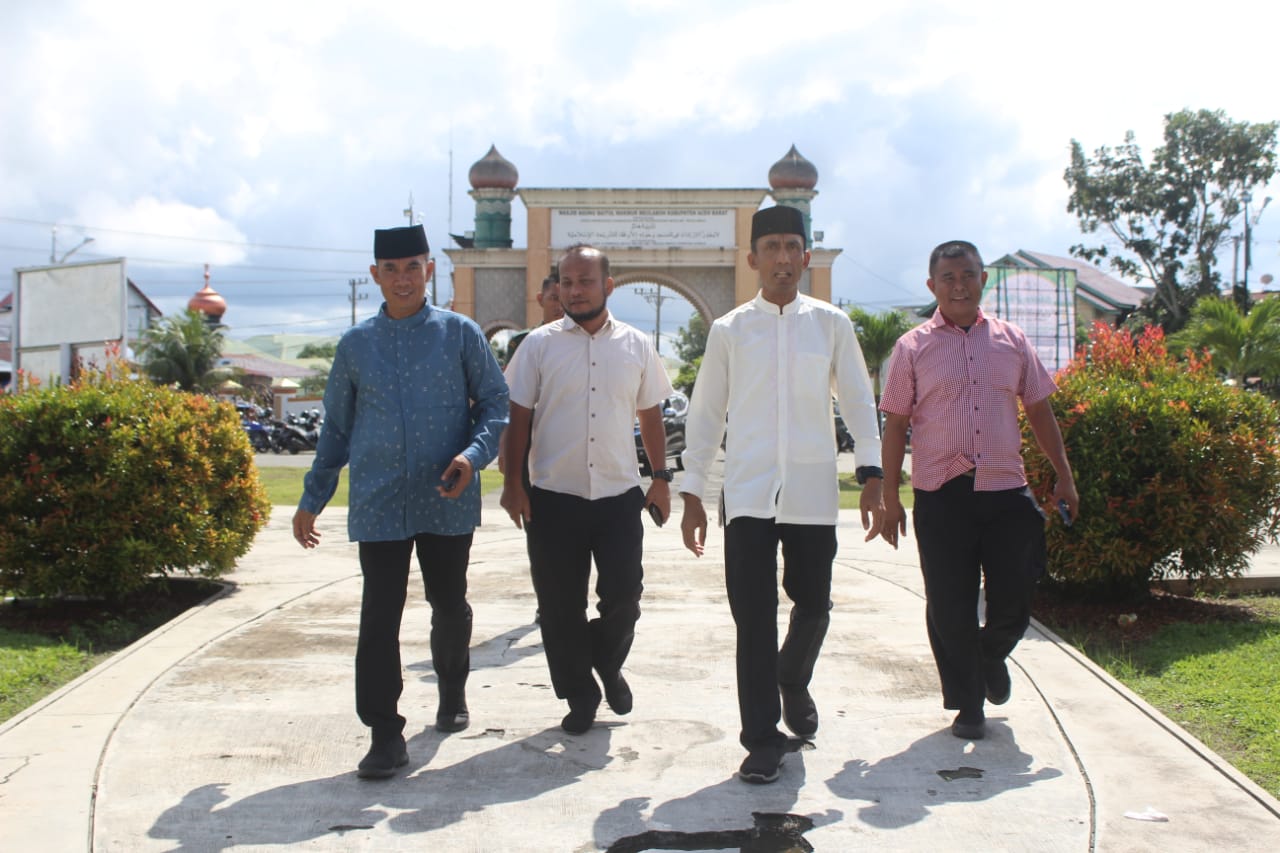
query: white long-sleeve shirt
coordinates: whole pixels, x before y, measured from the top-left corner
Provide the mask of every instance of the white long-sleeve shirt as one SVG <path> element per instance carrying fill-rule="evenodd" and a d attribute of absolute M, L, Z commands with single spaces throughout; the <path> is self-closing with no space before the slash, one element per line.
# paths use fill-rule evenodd
<path fill-rule="evenodd" d="M 854 438 L 856 466 L 881 466 L 881 447 L 874 396 L 865 361 L 849 317 L 829 303 L 802 295 L 781 308 L 760 296 L 716 320 L 709 331 L 706 348 L 694 388 L 686 424 L 686 449 L 682 456 L 685 472 L 679 490 L 702 498 L 709 470 L 727 428 L 724 481 L 724 521 L 743 516 L 775 519 L 779 523 L 834 524 L 838 521 L 839 497 L 832 393 L 837 396 L 843 416 Z"/>

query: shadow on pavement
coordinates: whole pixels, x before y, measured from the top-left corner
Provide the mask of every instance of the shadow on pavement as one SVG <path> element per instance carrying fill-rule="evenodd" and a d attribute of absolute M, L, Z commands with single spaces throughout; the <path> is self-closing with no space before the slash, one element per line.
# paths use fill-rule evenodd
<path fill-rule="evenodd" d="M 445 736 L 430 729 L 409 739 L 410 762 L 405 774 L 386 781 L 359 781 L 353 772 L 276 787 L 227 804 L 226 783 L 206 784 L 190 791 L 179 804 L 164 811 L 147 833 L 150 838 L 176 840 L 178 850 L 218 851 L 240 846 L 295 844 L 333 834 L 343 835 L 368 830 L 385 819 L 390 830 L 401 835 L 428 832 L 462 820 L 466 814 L 508 802 L 528 800 L 577 781 L 589 771 L 604 769 L 613 759 L 608 754 L 611 733 L 608 726 L 598 726 L 586 736 L 570 736 L 557 727 L 505 744 L 447 767 L 427 768 Z M 489 731 L 480 736 L 502 735 Z"/>
<path fill-rule="evenodd" d="M 903 751 L 870 764 L 861 759 L 851 759 L 826 785 L 840 799 L 868 801 L 857 813 L 864 823 L 883 829 L 901 828 L 925 819 L 934 807 L 950 802 L 977 802 L 1064 775 L 1060 769 L 1048 767 L 1030 773 L 1033 757 L 1019 749 L 1011 729 L 1003 723 L 988 718 L 987 738 L 966 753 L 966 741 L 955 738 L 947 728 L 915 741 Z"/>
<path fill-rule="evenodd" d="M 595 832 L 596 846 L 610 853 L 640 853 L 644 851 L 677 850 L 699 851 L 736 849 L 753 853 L 796 853 L 815 849 L 803 836 L 808 830 L 840 820 L 843 814 L 832 811 L 816 816 L 790 815 L 807 777 L 802 753 L 813 746 L 793 738 L 778 782 L 763 786 L 748 785 L 734 776 L 686 796 L 660 803 L 646 820 L 644 813 L 652 801 L 646 797 L 631 797 L 598 815 Z M 665 827 L 694 827 L 708 824 L 708 829 L 670 829 Z"/>

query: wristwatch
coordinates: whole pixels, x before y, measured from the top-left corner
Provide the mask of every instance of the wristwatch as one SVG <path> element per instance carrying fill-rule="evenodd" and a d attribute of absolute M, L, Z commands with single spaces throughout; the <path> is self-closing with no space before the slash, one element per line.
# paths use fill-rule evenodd
<path fill-rule="evenodd" d="M 657 480 L 663 480 L 669 483 L 673 481 L 676 469 L 668 468 L 652 471 L 652 479 Z"/>
<path fill-rule="evenodd" d="M 855 469 L 855 474 L 856 482 L 860 485 L 865 485 L 867 479 L 872 477 L 882 479 L 884 477 L 882 468 L 875 466 L 860 466 Z"/>

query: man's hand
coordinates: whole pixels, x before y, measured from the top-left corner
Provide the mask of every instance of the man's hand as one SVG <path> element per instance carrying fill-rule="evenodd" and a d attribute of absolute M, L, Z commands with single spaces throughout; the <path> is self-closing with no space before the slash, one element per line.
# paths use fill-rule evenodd
<path fill-rule="evenodd" d="M 661 479 L 654 479 L 647 491 L 644 503 L 645 507 L 657 506 L 664 522 L 670 517 L 671 504 L 669 482 Z"/>
<path fill-rule="evenodd" d="M 703 556 L 708 523 L 706 513 L 700 498 L 688 493 L 680 493 L 683 500 L 683 511 L 681 527 L 684 544 L 696 556 Z"/>
<path fill-rule="evenodd" d="M 474 470 L 470 461 L 464 454 L 458 454 L 450 463 L 441 476 L 442 485 L 437 486 L 438 494 L 448 499 L 457 499 L 472 482 Z"/>
<path fill-rule="evenodd" d="M 860 496 L 860 508 L 862 525 L 864 530 L 868 531 L 864 541 L 870 541 L 880 534 L 885 512 L 885 508 L 882 499 L 882 479 L 877 477 L 868 477 L 865 482 Z"/>
<path fill-rule="evenodd" d="M 907 530 L 905 509 L 901 504 L 896 490 L 891 490 L 892 494 L 886 491 L 883 497 L 884 514 L 879 531 L 882 538 L 896 550 L 900 533 L 904 538 Z"/>
<path fill-rule="evenodd" d="M 532 517 L 531 508 L 526 490 L 519 481 L 512 482 L 508 481 L 504 486 L 503 492 L 500 501 L 501 506 L 507 511 L 509 516 L 518 528 L 522 530 Z"/>
<path fill-rule="evenodd" d="M 321 534 L 314 528 L 318 515 L 298 508 L 292 520 L 293 534 L 296 541 L 305 549 L 315 548 L 319 543 Z"/>
<path fill-rule="evenodd" d="M 1067 505 L 1067 510 L 1072 523 L 1077 519 L 1079 512 L 1079 498 L 1073 478 L 1063 479 L 1059 478 L 1055 483 L 1053 494 L 1054 505 L 1057 506 L 1059 501 L 1065 501 Z"/>

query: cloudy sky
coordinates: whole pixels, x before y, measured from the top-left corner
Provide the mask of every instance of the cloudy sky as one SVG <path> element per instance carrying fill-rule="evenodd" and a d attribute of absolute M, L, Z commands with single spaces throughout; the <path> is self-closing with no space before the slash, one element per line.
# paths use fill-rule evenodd
<path fill-rule="evenodd" d="M 493 144 L 519 168 L 521 187 L 767 187 L 768 168 L 794 144 L 820 171 L 813 226 L 844 252 L 834 267 L 835 298 L 876 310 L 927 300 L 925 261 L 930 247 L 952 236 L 975 240 L 990 258 L 1021 248 L 1065 255 L 1080 238 L 1062 179 L 1073 137 L 1092 149 L 1121 143 L 1130 129 L 1146 153 L 1161 143 L 1162 116 L 1183 108 L 1223 109 L 1235 121 L 1280 119 L 1276 33 L 1280 33 L 1280 5 L 1230 0 L 1203 6 L 1106 0 L 1043 3 L 922 0 L 867 5 L 838 0 L 786 3 L 656 0 L 453 3 L 260 0 L 194 4 L 138 0 L 13 0 L 0 12 L 0 268 L 48 264 L 54 226 L 59 257 L 92 236 L 70 259 L 127 256 L 130 277 L 166 312 L 180 311 L 200 284 L 204 262 L 230 306 L 225 319 L 235 337 L 280 332 L 335 334 L 350 324 L 349 280 L 367 275 L 372 228 L 402 224 L 411 193 L 435 249 L 474 225 L 467 170 Z M 1251 278 L 1280 271 L 1280 208 L 1259 219 Z M 616 299 L 616 314 L 652 328 L 652 308 L 634 294 Z M 672 332 L 686 314 L 664 304 L 664 332 Z M 448 259 L 440 254 L 440 297 L 449 294 Z M 358 316 L 377 310 L 378 294 L 370 285 Z M 523 246 L 524 217 L 517 201 L 513 234 Z M 1280 195 L 1280 182 L 1255 195 Z"/>

